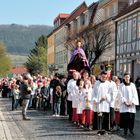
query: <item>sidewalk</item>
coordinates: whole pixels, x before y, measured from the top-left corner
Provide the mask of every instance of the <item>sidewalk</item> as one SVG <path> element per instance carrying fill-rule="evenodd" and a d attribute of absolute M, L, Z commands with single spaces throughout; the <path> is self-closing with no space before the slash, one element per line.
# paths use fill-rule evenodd
<path fill-rule="evenodd" d="M 22 134 L 13 118 L 10 114 L 10 112 L 6 110 L 6 104 L 1 104 L 3 103 L 2 100 L 3 100 L 0 96 L 0 140 L 25 140 Z M 7 99 L 3 99 L 8 103 L 8 102 L 10 103 L 8 98 Z M 12 131 L 9 126 L 11 125 L 12 126 L 11 129 L 12 127 Z M 6 115 L 7 117 L 4 116 Z"/>
<path fill-rule="evenodd" d="M 1 110 L 0 111 L 0 140 L 13 140 L 9 129 L 6 121 L 5 120 L 5 119 Z"/>

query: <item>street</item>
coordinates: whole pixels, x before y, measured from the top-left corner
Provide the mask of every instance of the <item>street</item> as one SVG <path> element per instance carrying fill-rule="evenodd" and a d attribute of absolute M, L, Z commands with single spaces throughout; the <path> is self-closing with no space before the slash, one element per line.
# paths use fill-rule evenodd
<path fill-rule="evenodd" d="M 53 117 L 51 112 L 50 111 L 46 112 L 35 110 L 28 110 L 28 116 L 31 117 L 31 121 L 23 121 L 22 118 L 21 114 L 21 110 L 20 106 L 19 109 L 15 111 L 11 111 L 11 99 L 7 98 L 0 98 L 0 140 L 51 140 L 78 140 L 76 139 L 83 140 L 99 139 L 104 140 L 118 140 L 131 139 L 138 140 L 140 137 L 139 131 L 140 127 L 140 111 L 137 111 L 136 117 L 135 130 L 135 136 L 133 137 L 128 135 L 127 138 L 123 137 L 123 132 L 122 132 L 111 134 L 100 136 L 97 135 L 97 131 L 86 131 L 73 125 L 71 122 L 69 122 L 67 117 Z"/>

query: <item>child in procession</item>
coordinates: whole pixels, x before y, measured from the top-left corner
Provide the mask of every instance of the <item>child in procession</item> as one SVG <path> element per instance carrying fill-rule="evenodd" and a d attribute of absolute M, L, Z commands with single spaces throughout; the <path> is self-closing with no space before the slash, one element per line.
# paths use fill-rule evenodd
<path fill-rule="evenodd" d="M 90 80 L 85 80 L 84 87 L 84 92 L 83 107 L 82 122 L 85 126 L 85 128 L 88 128 L 86 129 L 91 130 L 92 121 L 93 117 L 93 103 L 92 99 L 93 97 L 92 86 Z"/>

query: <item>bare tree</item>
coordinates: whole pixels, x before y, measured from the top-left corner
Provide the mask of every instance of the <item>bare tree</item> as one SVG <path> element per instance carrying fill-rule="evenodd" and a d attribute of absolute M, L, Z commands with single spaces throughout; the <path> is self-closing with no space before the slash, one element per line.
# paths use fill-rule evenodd
<path fill-rule="evenodd" d="M 83 41 L 83 48 L 85 51 L 85 53 L 89 62 L 91 68 L 94 65 L 99 58 L 104 52 L 107 48 L 110 48 L 111 40 L 111 31 L 109 26 L 105 26 L 101 25 L 101 26 L 89 28 L 82 33 L 76 36 L 78 37 L 72 40 L 68 40 L 65 45 L 67 49 L 72 51 L 75 47 L 75 42 L 77 38 L 81 40 L 82 43 Z"/>
<path fill-rule="evenodd" d="M 111 35 L 110 37 L 111 32 L 109 28 L 110 27 L 101 26 L 98 28 L 96 28 L 92 30 L 91 40 L 92 42 L 91 41 L 91 46 L 89 46 L 89 44 L 86 46 L 88 54 L 88 58 L 90 66 L 91 68 L 94 65 L 99 58 L 104 52 L 106 49 L 110 47 L 111 41 Z"/>

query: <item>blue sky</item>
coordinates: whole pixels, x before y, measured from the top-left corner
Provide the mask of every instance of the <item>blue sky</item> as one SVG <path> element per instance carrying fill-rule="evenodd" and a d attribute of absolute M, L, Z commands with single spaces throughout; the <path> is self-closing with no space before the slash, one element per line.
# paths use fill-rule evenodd
<path fill-rule="evenodd" d="M 81 4 L 84 0 L 0 0 L 0 24 L 10 24 L 14 23 L 16 24 L 31 25 L 35 24 L 46 25 L 53 25 L 53 21 L 56 16 L 60 13 L 71 13 L 75 8 Z M 88 6 L 89 5 L 93 2 L 98 1 L 96 0 L 85 0 Z"/>

